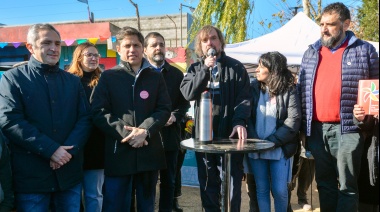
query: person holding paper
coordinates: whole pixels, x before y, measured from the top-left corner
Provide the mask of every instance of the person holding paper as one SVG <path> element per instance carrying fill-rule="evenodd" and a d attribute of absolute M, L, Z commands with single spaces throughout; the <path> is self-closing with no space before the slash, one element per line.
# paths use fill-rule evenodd
<path fill-rule="evenodd" d="M 302 112 L 301 139 L 306 139 L 306 150 L 310 150 L 314 158 L 316 170 L 315 175 L 319 194 L 321 211 L 338 211 L 353 212 L 358 210 L 358 201 L 359 195 L 357 181 L 359 174 L 364 137 L 360 130 L 353 122 L 353 108 L 357 100 L 358 86 L 358 81 L 362 79 L 378 79 L 379 60 L 377 52 L 371 44 L 355 37 L 354 33 L 348 30 L 351 21 L 349 9 L 342 3 L 333 3 L 324 8 L 320 22 L 321 38 L 307 49 L 302 60 L 298 83 L 298 90 L 301 98 Z"/>

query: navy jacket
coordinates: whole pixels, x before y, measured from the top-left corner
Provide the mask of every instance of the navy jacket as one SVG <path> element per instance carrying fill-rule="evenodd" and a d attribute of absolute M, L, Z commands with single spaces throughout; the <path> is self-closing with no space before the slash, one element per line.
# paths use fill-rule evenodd
<path fill-rule="evenodd" d="M 51 192 L 68 189 L 82 181 L 82 171 L 83 149 L 91 127 L 90 118 L 90 108 L 84 90 L 78 77 L 59 69 L 57 65 L 53 66 L 40 63 L 32 57 L 28 64 L 10 70 L 3 74 L 0 83 L 0 126 L 10 143 L 11 161 L 14 178 L 15 191 L 24 193 Z M 73 156 L 71 161 L 56 170 L 52 170 L 49 163 L 52 155 L 60 146 L 71 146 L 75 147 L 68 152 Z"/>
<path fill-rule="evenodd" d="M 379 75 L 379 62 L 378 55 L 374 47 L 369 43 L 355 37 L 351 31 L 347 31 L 349 43 L 343 53 L 342 64 L 342 85 L 340 101 L 340 121 L 342 134 L 359 132 L 358 128 L 353 122 L 353 108 L 357 101 L 358 85 L 358 81 L 362 79 L 378 79 Z M 311 124 L 313 116 L 313 99 L 315 76 L 319 60 L 319 53 L 322 46 L 320 39 L 317 42 L 309 46 L 308 50 L 304 53 L 299 74 L 298 85 L 298 93 L 299 93 L 302 105 L 302 120 L 301 131 L 305 132 L 308 137 L 311 133 Z"/>
<path fill-rule="evenodd" d="M 110 176 L 122 176 L 149 171 L 160 170 L 166 168 L 165 155 L 160 133 L 161 128 L 166 124 L 170 116 L 171 103 L 162 74 L 153 70 L 147 61 L 143 58 L 143 64 L 140 72 L 136 75 L 127 62 L 121 61 L 121 63 L 113 68 L 102 73 L 97 86 L 95 87 L 90 100 L 93 113 L 93 120 L 96 126 L 104 132 L 106 137 L 105 146 L 105 175 Z M 148 130 L 147 145 L 140 148 L 133 148 L 127 143 L 121 143 L 121 140 L 127 136 L 130 132 L 124 129 L 124 126 L 131 126 Z"/>

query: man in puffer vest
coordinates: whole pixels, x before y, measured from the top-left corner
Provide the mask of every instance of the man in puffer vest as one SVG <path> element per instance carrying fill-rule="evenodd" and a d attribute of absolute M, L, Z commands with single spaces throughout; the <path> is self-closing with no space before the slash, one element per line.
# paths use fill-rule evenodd
<path fill-rule="evenodd" d="M 320 23 L 321 31 L 321 39 L 309 46 L 302 59 L 298 85 L 302 106 L 302 114 L 301 137 L 306 138 L 306 150 L 310 150 L 315 160 L 316 174 L 315 176 L 319 194 L 321 211 L 327 212 L 332 211 L 356 212 L 358 208 L 358 192 L 357 179 L 359 175 L 364 139 L 359 129 L 353 122 L 353 108 L 357 101 L 358 81 L 362 79 L 378 79 L 378 56 L 374 47 L 370 44 L 355 37 L 353 33 L 348 30 L 350 23 L 350 11 L 343 3 L 332 3 L 323 10 Z"/>

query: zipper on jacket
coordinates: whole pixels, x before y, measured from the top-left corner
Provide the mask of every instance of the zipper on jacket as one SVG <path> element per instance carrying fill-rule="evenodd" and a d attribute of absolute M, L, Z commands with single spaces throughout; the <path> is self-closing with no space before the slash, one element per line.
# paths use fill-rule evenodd
<path fill-rule="evenodd" d="M 116 153 L 117 147 L 117 140 L 115 140 L 114 147 L 114 155 Z"/>
<path fill-rule="evenodd" d="M 136 113 L 135 109 L 136 111 L 135 106 L 135 86 L 137 79 L 135 79 L 135 81 L 133 85 L 132 84 L 133 90 L 132 100 L 134 109 L 133 112 L 133 120 L 134 118 L 133 122 L 134 128 L 136 125 Z"/>
<path fill-rule="evenodd" d="M 158 133 L 160 137 L 162 146 L 165 148 L 164 141 L 163 143 L 163 138 L 160 130 L 159 133 Z"/>
<path fill-rule="evenodd" d="M 309 115 L 310 113 L 310 117 L 309 121 L 306 117 L 306 136 L 310 136 L 311 134 L 311 123 L 313 118 L 314 102 L 313 103 L 314 94 L 313 96 L 314 91 L 315 77 L 317 69 L 319 62 L 318 62 L 317 62 L 314 67 L 314 68 L 311 81 L 310 90 L 312 91 L 309 97 L 310 99 L 310 110 Z M 316 54 L 317 61 L 319 61 L 319 51 L 317 51 L 317 56 Z M 307 104 L 305 101 L 305 108 L 307 108 Z M 305 82 L 305 93 L 306 91 L 306 87 L 307 87 Z M 306 75 L 305 78 L 306 80 Z"/>

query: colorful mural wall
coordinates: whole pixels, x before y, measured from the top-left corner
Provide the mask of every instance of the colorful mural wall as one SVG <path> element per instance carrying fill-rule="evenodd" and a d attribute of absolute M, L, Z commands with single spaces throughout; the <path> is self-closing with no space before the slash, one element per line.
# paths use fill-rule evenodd
<path fill-rule="evenodd" d="M 54 26 L 60 33 L 62 41 L 61 57 L 59 63 L 61 69 L 70 64 L 72 60 L 72 55 L 77 45 L 86 42 L 90 42 L 96 45 L 101 56 L 100 62 L 104 67 L 105 70 L 109 69 L 118 64 L 120 59 L 115 49 L 116 39 L 115 35 L 119 28 L 108 22 L 104 22 L 102 23 L 65 24 L 53 24 Z M 25 45 L 26 43 L 26 36 L 29 26 L 16 26 L 14 27 L 4 27 L 0 28 L 0 66 L 5 65 L 10 66 L 16 63 L 29 60 L 30 54 Z M 166 58 L 170 64 L 178 68 L 185 73 L 188 66 L 196 60 L 196 57 L 193 50 L 180 47 L 176 48 L 167 48 Z"/>

